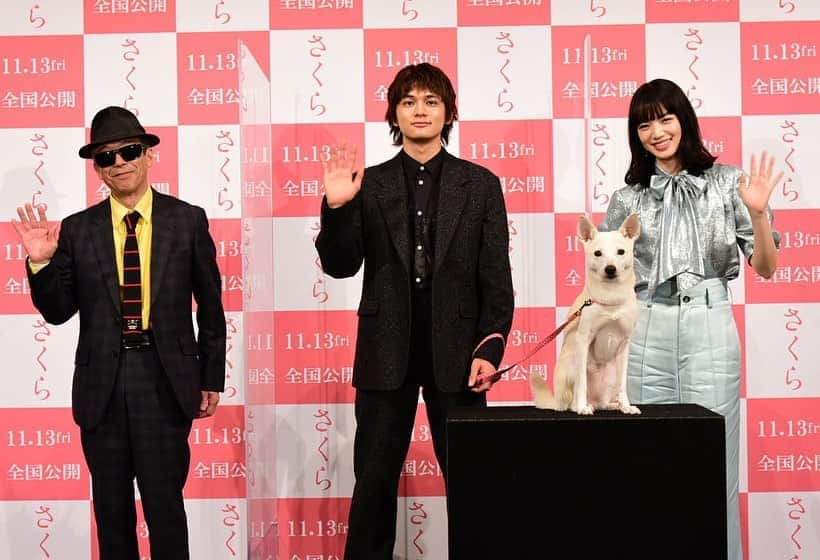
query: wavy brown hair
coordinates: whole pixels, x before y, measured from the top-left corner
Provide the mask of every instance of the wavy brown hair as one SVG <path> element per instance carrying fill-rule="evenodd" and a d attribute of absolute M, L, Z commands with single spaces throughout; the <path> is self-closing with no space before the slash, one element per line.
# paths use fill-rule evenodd
<path fill-rule="evenodd" d="M 399 146 L 403 143 L 403 136 L 397 122 L 397 108 L 402 99 L 414 89 L 427 90 L 441 98 L 445 106 L 446 115 L 445 119 L 446 123 L 443 128 L 441 134 L 441 141 L 446 147 L 454 121 L 458 119 L 458 111 L 456 105 L 456 93 L 450 80 L 442 70 L 428 63 L 422 63 L 415 65 L 410 65 L 403 68 L 397 73 L 389 87 L 387 95 L 388 107 L 386 111 L 385 118 L 390 127 L 394 145 Z"/>

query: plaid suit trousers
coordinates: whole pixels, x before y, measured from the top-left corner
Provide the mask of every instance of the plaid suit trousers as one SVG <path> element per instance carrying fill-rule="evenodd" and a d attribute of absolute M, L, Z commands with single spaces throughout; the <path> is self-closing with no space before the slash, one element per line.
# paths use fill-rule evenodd
<path fill-rule="evenodd" d="M 134 498 L 134 478 L 138 485 L 145 519 L 148 526 L 152 560 L 184 560 L 189 558 L 187 523 L 182 494 L 190 462 L 189 435 L 192 422 L 182 413 L 154 347 L 122 351 L 112 397 L 101 421 L 94 429 L 81 431 L 83 449 L 92 477 L 92 492 L 101 560 L 137 560 L 136 509 Z"/>

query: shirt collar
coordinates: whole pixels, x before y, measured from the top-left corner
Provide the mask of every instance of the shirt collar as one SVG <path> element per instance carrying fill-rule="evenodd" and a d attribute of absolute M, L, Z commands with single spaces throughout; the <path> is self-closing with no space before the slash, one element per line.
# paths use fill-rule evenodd
<path fill-rule="evenodd" d="M 423 165 L 428 172 L 435 178 L 439 177 L 444 158 L 445 150 L 442 146 L 442 149 L 432 158 L 423 164 L 417 161 L 404 150 L 402 149 L 400 153 L 403 165 L 406 173 L 414 174 L 421 169 L 419 168 Z"/>
<path fill-rule="evenodd" d="M 140 215 L 147 224 L 151 222 L 153 194 L 152 188 L 149 187 L 137 203 L 134 208 Z M 122 223 L 124 216 L 132 211 L 118 201 L 115 197 L 111 196 L 109 198 L 111 207 L 112 223 L 116 228 Z"/>
<path fill-rule="evenodd" d="M 675 176 L 668 172 L 656 162 L 655 165 L 655 175 L 659 175 L 665 177 L 670 177 Z M 686 173 L 685 169 L 681 169 L 677 174 L 682 174 Z"/>

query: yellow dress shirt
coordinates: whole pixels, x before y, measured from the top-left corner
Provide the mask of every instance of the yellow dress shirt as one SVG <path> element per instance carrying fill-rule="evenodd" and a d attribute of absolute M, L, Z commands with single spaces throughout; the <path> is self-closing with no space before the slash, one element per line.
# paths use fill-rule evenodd
<path fill-rule="evenodd" d="M 136 231 L 140 262 L 142 305 L 142 322 L 145 329 L 150 328 L 149 322 L 150 312 L 150 289 L 152 226 L 152 191 L 150 187 L 133 208 L 141 215 L 136 227 Z M 132 211 L 111 196 L 110 200 L 115 252 L 119 284 L 123 284 L 123 255 L 125 240 L 127 232 L 123 218 Z"/>

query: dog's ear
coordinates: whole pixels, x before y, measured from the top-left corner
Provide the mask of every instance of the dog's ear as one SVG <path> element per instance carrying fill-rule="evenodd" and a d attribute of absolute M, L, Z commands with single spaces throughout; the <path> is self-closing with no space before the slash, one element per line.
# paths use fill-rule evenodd
<path fill-rule="evenodd" d="M 598 231 L 594 224 L 589 219 L 586 215 L 580 215 L 577 224 L 577 235 L 582 242 L 586 242 L 594 238 Z"/>
<path fill-rule="evenodd" d="M 639 217 L 636 213 L 632 213 L 623 222 L 619 229 L 620 233 L 626 238 L 634 240 L 638 238 L 640 234 L 640 222 Z"/>

